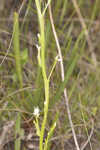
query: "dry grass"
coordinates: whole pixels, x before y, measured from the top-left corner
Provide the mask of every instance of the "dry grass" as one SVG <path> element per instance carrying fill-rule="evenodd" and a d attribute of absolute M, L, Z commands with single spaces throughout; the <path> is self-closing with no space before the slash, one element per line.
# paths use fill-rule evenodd
<path fill-rule="evenodd" d="M 99 29 L 100 23 L 100 0 L 92 1 L 74 0 L 70 1 L 66 0 L 61 1 L 52 1 L 51 5 L 53 20 L 52 26 L 50 20 L 52 21 L 49 16 L 50 11 L 46 10 L 45 21 L 46 51 L 46 71 L 48 76 L 54 63 L 55 56 L 59 55 L 60 61 L 56 63 L 56 65 L 50 77 L 50 104 L 47 123 L 44 138 L 46 137 L 52 123 L 56 119 L 53 117 L 57 112 L 58 116 L 57 126 L 50 141 L 51 150 L 60 150 L 58 149 L 67 150 L 71 149 L 84 150 L 98 150 L 100 147 L 99 140 L 100 136 L 99 131 L 100 121 L 99 117 L 100 97 L 99 90 L 100 92 L 100 84 L 99 79 L 100 73 L 99 68 L 100 62 L 99 53 L 100 45 L 99 47 L 100 33 Z M 0 9 L 0 133 L 1 137 L 0 144 L 3 150 L 14 150 L 14 143 L 18 138 L 21 143 L 21 150 L 28 150 L 30 146 L 31 148 L 37 150 L 39 145 L 39 141 L 33 121 L 35 119 L 33 115 L 34 107 L 38 105 L 41 111 L 39 121 L 41 126 L 41 124 L 43 117 L 44 89 L 43 78 L 41 70 L 38 65 L 37 57 L 38 53 L 37 49 L 38 39 L 37 34 L 39 31 L 36 7 L 32 0 L 16 1 L 10 0 L 6 5 L 6 1 L 1 2 L 2 6 Z M 19 88 L 18 77 L 15 67 L 16 61 L 14 52 L 14 48 L 12 43 L 13 39 L 13 15 L 16 10 L 19 14 L 19 26 L 20 32 L 19 36 L 20 40 L 20 49 L 21 57 L 20 61 L 22 69 L 22 84 Z M 21 115 L 21 122 L 19 122 L 21 134 L 15 137 L 16 128 L 13 127 L 7 131 L 8 127 L 14 123 L 13 126 L 16 126 L 17 115 L 19 111 Z M 22 97 L 25 102 L 25 107 L 21 102 Z M 55 25 L 52 33 L 53 24 Z M 66 87 L 67 95 L 64 90 Z M 46 4 L 43 4 L 43 9 Z"/>

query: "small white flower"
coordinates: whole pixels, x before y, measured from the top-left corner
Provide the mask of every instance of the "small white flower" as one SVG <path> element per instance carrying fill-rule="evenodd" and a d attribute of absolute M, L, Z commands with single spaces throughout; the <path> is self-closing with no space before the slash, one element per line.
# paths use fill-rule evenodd
<path fill-rule="evenodd" d="M 61 59 L 59 55 L 58 55 L 54 58 L 59 62 L 61 61 Z"/>
<path fill-rule="evenodd" d="M 34 110 L 33 114 L 37 117 L 39 117 L 39 107 L 35 107 Z"/>
<path fill-rule="evenodd" d="M 46 101 L 44 101 L 44 105 L 46 105 Z"/>
<path fill-rule="evenodd" d="M 41 48 L 38 44 L 37 45 L 36 43 L 36 47 L 39 52 Z"/>
<path fill-rule="evenodd" d="M 40 33 L 37 34 L 38 40 L 40 37 Z"/>
<path fill-rule="evenodd" d="M 56 128 L 56 121 L 54 125 Z"/>
<path fill-rule="evenodd" d="M 61 62 L 63 60 L 60 58 L 58 58 L 58 62 Z"/>

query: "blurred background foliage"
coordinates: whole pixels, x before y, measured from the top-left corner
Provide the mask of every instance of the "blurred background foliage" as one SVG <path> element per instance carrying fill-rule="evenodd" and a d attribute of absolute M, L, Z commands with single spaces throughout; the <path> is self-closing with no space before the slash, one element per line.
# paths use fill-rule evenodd
<path fill-rule="evenodd" d="M 92 129 L 91 124 L 91 120 L 94 120 L 94 132 L 92 137 L 91 142 L 93 149 L 97 150 L 96 146 L 100 148 L 99 139 L 100 141 L 100 133 L 98 132 L 100 129 L 100 120 L 99 115 L 100 111 L 99 106 L 100 108 L 100 68 L 99 70 L 100 64 L 100 21 L 100 0 L 86 0 L 88 1 L 81 0 L 76 2 L 89 32 L 89 37 L 91 41 L 98 66 L 94 67 L 89 49 L 88 43 L 85 36 L 84 36 L 77 42 L 79 38 L 80 34 L 83 30 L 81 23 L 74 6 L 72 2 L 73 1 L 65 0 L 52 1 L 52 11 L 55 25 L 63 55 L 64 64 L 66 76 L 66 84 L 62 84 L 60 75 L 60 71 L 59 62 L 57 64 L 55 70 L 51 76 L 50 89 L 50 110 L 48 122 L 48 127 L 53 119 L 52 117 L 56 111 L 59 112 L 59 119 L 55 135 L 56 137 L 62 135 L 66 140 L 58 138 L 58 141 L 54 141 L 54 143 L 58 142 L 55 147 L 55 149 L 63 149 L 67 150 L 66 146 L 72 149 L 74 145 L 70 128 L 69 123 L 67 117 L 67 113 L 63 96 L 61 89 L 65 87 L 67 88 L 71 112 L 73 121 L 75 125 L 75 129 L 77 133 L 80 146 L 86 140 L 88 135 Z M 30 119 L 35 106 L 39 105 L 42 115 L 42 111 L 44 99 L 44 90 L 43 81 L 42 77 L 41 70 L 38 65 L 37 58 L 37 51 L 36 44 L 38 44 L 37 37 L 38 32 L 39 34 L 38 21 L 36 11 L 35 2 L 32 0 L 8 0 L 7 2 L 4 0 L 0 0 L 0 109 L 0 126 L 2 127 L 6 121 L 11 120 L 15 120 L 17 111 L 22 112 L 23 120 L 26 121 Z M 46 53 L 46 58 L 47 74 L 49 75 L 52 65 L 57 54 L 57 50 L 51 27 L 48 10 L 46 13 L 45 19 Z M 19 29 L 20 59 L 22 82 L 23 82 L 21 86 L 19 86 L 18 77 L 16 70 L 16 56 L 14 50 L 13 42 L 11 41 L 13 34 L 13 19 L 15 11 L 19 13 Z M 22 123 L 22 128 L 26 129 L 27 126 L 32 127 L 34 123 Z M 78 55 L 77 61 L 72 64 L 76 55 Z M 86 148 L 86 150 L 89 150 L 91 146 L 89 144 Z M 22 104 L 22 98 L 25 102 L 25 105 Z M 6 58 L 3 62 L 3 60 L 6 55 Z M 71 143 L 71 147 L 69 143 Z"/>

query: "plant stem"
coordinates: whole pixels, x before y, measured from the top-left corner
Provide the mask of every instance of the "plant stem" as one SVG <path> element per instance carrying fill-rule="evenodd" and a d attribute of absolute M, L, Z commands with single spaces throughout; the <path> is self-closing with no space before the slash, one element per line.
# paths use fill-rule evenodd
<path fill-rule="evenodd" d="M 45 95 L 44 110 L 44 116 L 41 128 L 40 141 L 40 150 L 43 150 L 44 148 L 43 144 L 43 140 L 45 129 L 47 118 L 48 111 L 49 99 L 49 80 L 47 78 L 46 72 L 45 57 L 45 37 L 44 22 L 44 14 L 42 14 L 41 9 L 41 5 L 39 1 L 40 0 L 35 0 L 36 5 L 37 9 L 38 16 L 40 28 L 40 38 L 39 40 L 41 48 L 41 64 L 43 79 L 44 83 Z"/>

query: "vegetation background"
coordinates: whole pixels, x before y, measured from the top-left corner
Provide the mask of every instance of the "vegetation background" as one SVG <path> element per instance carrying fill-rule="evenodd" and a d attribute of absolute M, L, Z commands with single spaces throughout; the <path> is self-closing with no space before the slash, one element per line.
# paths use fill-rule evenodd
<path fill-rule="evenodd" d="M 50 10 L 46 10 L 44 19 L 45 19 L 44 31 L 45 33 L 45 57 L 47 78 L 50 74 L 49 101 L 49 105 L 47 121 L 45 128 L 44 141 L 52 124 L 56 119 L 56 127 L 53 132 L 53 134 L 49 141 L 47 150 L 75 150 L 76 148 L 73 136 L 72 128 L 70 124 L 69 117 L 67 110 L 69 108 L 71 117 L 74 127 L 75 133 L 80 149 L 81 150 L 100 150 L 100 84 L 100 9 L 100 0 L 58 0 L 51 0 L 51 8 L 56 32 L 58 37 L 62 55 L 65 73 L 65 78 L 62 82 L 61 75 L 61 70 L 60 65 L 61 59 L 58 58 L 55 63 L 55 59 L 58 55 L 57 46 L 52 28 L 50 16 Z M 39 149 L 39 138 L 37 135 L 34 123 L 35 118 L 33 113 L 35 108 L 40 107 L 39 125 L 41 126 L 44 114 L 43 113 L 45 94 L 43 77 L 41 68 L 39 65 L 39 49 L 38 33 L 40 33 L 36 5 L 34 0 L 0 0 L 0 150 L 35 150 Z M 66 109 L 66 101 L 63 94 L 65 87 L 67 90 L 69 106 Z M 42 0 L 42 10 L 45 8 L 46 2 Z"/>

